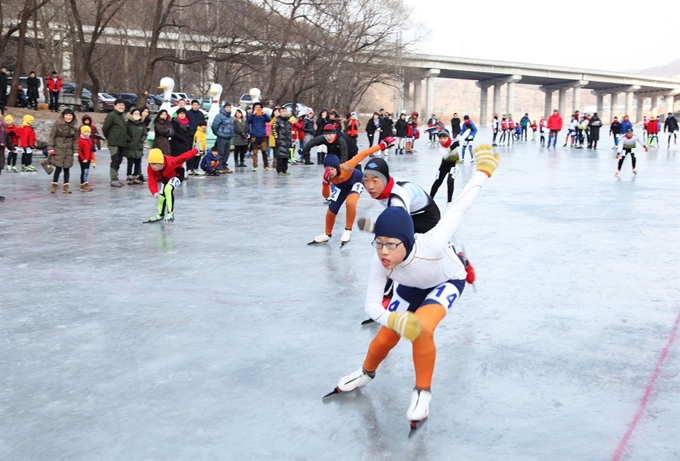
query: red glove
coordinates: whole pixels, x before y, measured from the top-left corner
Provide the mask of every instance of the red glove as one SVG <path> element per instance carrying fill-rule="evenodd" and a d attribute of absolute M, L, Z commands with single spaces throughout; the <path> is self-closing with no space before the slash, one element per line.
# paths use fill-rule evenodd
<path fill-rule="evenodd" d="M 390 136 L 384 138 L 384 140 L 380 142 L 379 146 L 381 147 L 381 150 L 385 150 L 393 146 L 397 138 Z"/>
<path fill-rule="evenodd" d="M 50 156 L 55 155 L 55 151 L 52 149 L 48 151 L 48 156 Z"/>
<path fill-rule="evenodd" d="M 330 167 L 326 167 L 323 174 L 323 179 L 324 183 L 328 184 L 332 183 L 331 182 L 332 167 L 328 166 Z"/>

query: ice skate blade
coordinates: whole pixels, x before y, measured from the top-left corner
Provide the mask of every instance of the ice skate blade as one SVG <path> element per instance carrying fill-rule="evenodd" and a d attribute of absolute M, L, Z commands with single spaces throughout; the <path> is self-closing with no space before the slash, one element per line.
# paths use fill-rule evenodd
<path fill-rule="evenodd" d="M 418 430 L 420 428 L 427 422 L 429 418 L 426 417 L 425 419 L 418 421 L 411 421 L 410 424 L 410 429 L 408 437 L 410 439 Z"/>
<path fill-rule="evenodd" d="M 334 390 L 328 393 L 322 397 L 322 400 L 328 397 L 333 396 L 333 395 L 342 393 L 342 391 L 338 390 L 340 389 L 336 387 Z"/>
<path fill-rule="evenodd" d="M 319 245 L 327 243 L 328 242 L 319 242 L 312 240 L 314 241 L 312 241 L 306 244 L 309 245 Z"/>
<path fill-rule="evenodd" d="M 363 320 L 361 323 L 362 326 L 367 325 L 369 325 L 376 322 L 371 318 L 370 318 Z"/>

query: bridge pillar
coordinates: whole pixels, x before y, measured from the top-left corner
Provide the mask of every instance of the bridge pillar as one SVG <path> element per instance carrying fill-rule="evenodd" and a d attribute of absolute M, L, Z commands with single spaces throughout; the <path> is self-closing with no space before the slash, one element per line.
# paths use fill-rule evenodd
<path fill-rule="evenodd" d="M 488 123 L 487 119 L 488 101 L 488 86 L 481 86 L 480 89 L 480 111 L 479 126 L 486 126 Z"/>
<path fill-rule="evenodd" d="M 545 93 L 544 110 L 544 117 L 547 121 L 552 112 L 552 100 L 553 90 L 540 90 Z"/>
<path fill-rule="evenodd" d="M 506 109 L 506 113 L 509 115 L 513 113 L 514 109 L 514 96 L 515 82 L 511 81 L 507 83 L 507 88 Z"/>
<path fill-rule="evenodd" d="M 567 115 L 566 112 L 566 95 L 567 89 L 561 87 L 558 91 L 559 96 L 558 97 L 558 107 L 559 113 L 563 116 Z"/>
<path fill-rule="evenodd" d="M 658 115 L 658 105 L 660 97 L 658 96 L 653 96 L 651 99 L 651 115 L 656 116 Z"/>
<path fill-rule="evenodd" d="M 604 103 L 604 97 L 602 94 L 598 94 L 596 98 L 596 110 L 598 114 L 598 116 L 604 119 L 603 107 Z"/>
<path fill-rule="evenodd" d="M 434 80 L 440 73 L 440 69 L 430 69 L 427 71 L 426 84 L 426 117 L 430 117 L 430 116 L 434 111 Z M 428 119 L 424 117 L 425 120 Z"/>
<path fill-rule="evenodd" d="M 637 122 L 642 120 L 644 113 L 645 97 L 639 96 L 637 99 L 636 116 L 634 122 Z"/>
<path fill-rule="evenodd" d="M 630 118 L 631 114 L 631 113 L 633 105 L 634 92 L 628 90 L 625 94 L 625 114 L 629 115 Z M 637 120 L 633 120 L 633 123 L 637 122 Z"/>
<path fill-rule="evenodd" d="M 501 102 L 501 84 L 494 84 L 493 106 L 492 109 L 494 114 L 498 114 L 500 110 Z"/>
<path fill-rule="evenodd" d="M 573 112 L 580 111 L 581 99 L 580 101 L 581 91 L 580 87 L 577 86 L 573 88 Z"/>
<path fill-rule="evenodd" d="M 613 120 L 613 119 L 616 114 L 616 112 L 618 104 L 618 93 L 611 93 L 610 96 L 610 113 L 609 122 L 610 124 Z"/>
<path fill-rule="evenodd" d="M 425 117 L 425 121 L 429 115 L 425 116 L 424 117 L 423 110 L 421 103 L 422 99 L 422 81 L 418 77 L 414 82 L 414 111 L 418 112 L 420 118 Z"/>
<path fill-rule="evenodd" d="M 669 112 L 674 113 L 674 97 L 672 94 L 671 96 L 667 96 L 665 97 L 666 107 L 666 112 Z"/>
<path fill-rule="evenodd" d="M 410 82 L 406 80 L 405 79 L 403 83 L 402 102 L 402 107 L 404 111 L 409 112 L 410 110 Z"/>

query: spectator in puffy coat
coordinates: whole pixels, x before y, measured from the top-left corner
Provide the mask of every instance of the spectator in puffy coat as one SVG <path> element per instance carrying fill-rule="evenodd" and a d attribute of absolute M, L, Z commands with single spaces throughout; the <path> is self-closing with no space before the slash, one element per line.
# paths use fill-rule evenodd
<path fill-rule="evenodd" d="M 186 109 L 181 108 L 176 111 L 176 116 L 171 122 L 174 133 L 170 141 L 170 156 L 177 157 L 191 150 L 192 150 L 193 137 L 189 136 L 189 122 L 186 116 Z M 180 166 L 175 169 L 177 175 L 182 182 L 185 178 L 185 170 L 183 166 Z"/>
<path fill-rule="evenodd" d="M 160 149 L 164 155 L 170 155 L 171 151 L 170 143 L 170 139 L 174 134 L 174 130 L 167 110 L 163 109 L 158 112 L 158 113 L 154 121 L 154 139 L 152 147 Z"/>
<path fill-rule="evenodd" d="M 252 107 L 253 109 L 253 113 L 247 116 L 247 122 L 249 126 L 249 130 L 252 148 L 253 171 L 256 171 L 258 167 L 258 151 L 262 152 L 263 162 L 265 165 L 265 170 L 269 171 L 273 169 L 269 167 L 267 153 L 267 143 L 268 139 L 267 132 L 267 125 L 271 119 L 263 110 L 262 102 L 255 102 Z"/>
<path fill-rule="evenodd" d="M 63 192 L 67 194 L 71 193 L 69 184 L 70 178 L 70 169 L 73 165 L 74 161 L 74 155 L 78 150 L 78 139 L 79 131 L 76 125 L 75 116 L 74 112 L 70 109 L 65 109 L 52 127 L 50 135 L 48 147 L 50 156 L 50 162 L 55 168 L 51 189 L 51 193 L 56 193 L 58 186 L 59 177 L 63 168 L 64 176 Z"/>
<path fill-rule="evenodd" d="M 230 102 L 226 102 L 214 119 L 211 128 L 213 133 L 217 138 L 216 142 L 221 160 L 222 164 L 220 169 L 220 173 L 233 173 L 228 167 L 228 161 L 231 149 L 231 141 L 234 135 L 234 120 L 231 114 L 232 107 Z"/>
<path fill-rule="evenodd" d="M 140 177 L 141 173 L 141 164 L 143 153 L 144 144 L 146 139 L 146 127 L 141 118 L 141 111 L 134 107 L 130 112 L 127 123 L 127 138 L 126 145 L 123 156 L 127 158 L 127 181 L 128 185 L 135 184 L 142 184 Z"/>
<path fill-rule="evenodd" d="M 62 88 L 62 80 L 60 76 L 58 76 L 57 72 L 53 71 L 50 76 L 45 79 L 49 96 L 49 110 L 56 112 L 58 112 L 59 100 L 59 95 Z"/>
<path fill-rule="evenodd" d="M 628 115 L 624 115 L 623 119 L 621 122 L 621 133 L 626 134 L 630 128 L 631 131 L 633 128 L 632 122 L 630 120 Z"/>
<path fill-rule="evenodd" d="M 553 147 L 556 147 L 557 138 L 558 134 L 561 130 L 563 125 L 563 119 L 556 108 L 548 119 L 548 129 L 550 132 L 548 140 L 548 147 L 550 147 L 552 140 Z"/>
<path fill-rule="evenodd" d="M 40 82 L 36 75 L 35 71 L 31 71 L 27 80 L 27 92 L 28 108 L 33 108 L 31 109 L 37 110 L 37 106 L 39 98 L 39 90 Z"/>

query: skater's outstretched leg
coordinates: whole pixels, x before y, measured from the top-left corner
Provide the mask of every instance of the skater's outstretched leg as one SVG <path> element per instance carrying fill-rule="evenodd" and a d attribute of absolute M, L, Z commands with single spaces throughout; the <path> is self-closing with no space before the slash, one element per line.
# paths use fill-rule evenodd
<path fill-rule="evenodd" d="M 415 314 L 419 319 L 421 326 L 421 334 L 412 342 L 413 358 L 416 375 L 416 388 L 426 390 L 430 389 L 436 358 L 436 348 L 434 340 L 434 331 L 436 327 L 446 315 L 446 309 L 440 304 L 435 303 L 422 306 L 416 310 Z"/>
<path fill-rule="evenodd" d="M 381 327 L 377 334 L 371 342 L 363 365 L 364 370 L 371 372 L 375 372 L 381 363 L 387 356 L 391 350 L 398 343 L 401 338 L 399 335 L 392 330 L 386 327 Z"/>

